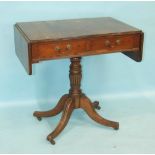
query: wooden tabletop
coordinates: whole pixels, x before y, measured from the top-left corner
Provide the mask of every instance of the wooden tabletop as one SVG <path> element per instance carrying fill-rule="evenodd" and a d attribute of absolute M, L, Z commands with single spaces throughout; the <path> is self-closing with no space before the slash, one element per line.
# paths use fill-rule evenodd
<path fill-rule="evenodd" d="M 28 40 L 33 42 L 43 40 L 51 40 L 75 38 L 90 36 L 111 34 L 120 33 L 120 34 L 125 33 L 132 33 L 139 32 L 140 30 L 129 25 L 119 21 L 110 17 L 101 17 L 99 18 L 91 18 L 79 19 L 63 20 L 47 21 L 31 22 L 27 22 L 17 23 L 16 26 L 22 31 L 23 31 Z"/>
<path fill-rule="evenodd" d="M 91 55 L 104 54 L 108 53 L 121 52 L 132 59 L 138 62 L 142 60 L 143 35 L 142 31 L 134 27 L 117 20 L 110 17 L 98 17 L 100 18 L 70 19 L 66 20 L 44 21 L 24 22 L 16 23 L 14 27 L 15 39 L 15 45 L 16 53 L 19 59 L 30 76 L 32 73 L 32 64 L 38 62 L 48 60 L 67 58 L 88 56 Z"/>

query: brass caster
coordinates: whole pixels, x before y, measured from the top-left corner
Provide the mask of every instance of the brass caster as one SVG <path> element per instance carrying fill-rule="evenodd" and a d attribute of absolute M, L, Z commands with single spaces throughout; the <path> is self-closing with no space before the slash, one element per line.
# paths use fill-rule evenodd
<path fill-rule="evenodd" d="M 55 141 L 49 136 L 48 135 L 47 140 L 53 145 L 55 145 Z"/>
<path fill-rule="evenodd" d="M 93 104 L 94 108 L 98 110 L 100 110 L 102 108 L 99 106 L 99 102 L 98 101 L 94 101 Z"/>
<path fill-rule="evenodd" d="M 41 117 L 37 117 L 36 115 L 36 118 L 40 121 L 43 119 Z"/>
<path fill-rule="evenodd" d="M 49 142 L 53 145 L 55 145 L 55 142 L 52 138 Z"/>
<path fill-rule="evenodd" d="M 42 118 L 38 116 L 37 115 L 37 111 L 33 113 L 34 118 L 35 116 L 40 122 L 42 119 Z"/>
<path fill-rule="evenodd" d="M 119 123 L 117 123 L 117 124 L 114 128 L 114 130 L 118 130 L 119 128 Z"/>

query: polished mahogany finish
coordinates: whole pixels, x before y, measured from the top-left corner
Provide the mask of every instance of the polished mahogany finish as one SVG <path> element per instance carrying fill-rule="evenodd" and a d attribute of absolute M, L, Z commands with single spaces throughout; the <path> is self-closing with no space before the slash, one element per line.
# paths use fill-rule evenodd
<path fill-rule="evenodd" d="M 106 17 L 102 18 L 94 18 L 65 20 L 49 21 L 33 22 L 29 22 L 17 23 L 14 28 L 15 34 L 15 42 L 16 52 L 18 57 L 22 63 L 28 73 L 28 74 L 32 74 L 32 64 L 40 61 L 47 60 L 66 58 L 85 56 L 100 54 L 110 53 L 117 52 L 121 52 L 128 56 L 136 61 L 141 61 L 142 57 L 143 34 L 143 32 L 138 29 L 121 22 L 110 17 Z"/>
<path fill-rule="evenodd" d="M 62 115 L 61 119 L 59 123 L 53 132 L 48 135 L 47 140 L 48 140 L 52 143 L 50 144 L 55 144 L 55 143 L 54 139 L 58 136 L 65 127 L 67 124 L 72 113 L 74 109 L 81 108 L 87 113 L 89 117 L 98 123 L 102 125 L 103 125 L 114 128 L 116 131 L 119 127 L 119 123 L 117 122 L 111 121 L 104 118 L 99 115 L 95 110 L 96 109 L 100 109 L 99 104 L 97 101 L 93 102 L 83 93 L 80 87 L 81 86 L 82 72 L 80 61 L 82 59 L 79 57 L 73 57 L 75 58 L 71 58 L 70 72 L 69 76 L 70 80 L 70 87 L 69 93 L 62 96 L 55 108 L 49 111 L 40 112 L 38 111 L 34 112 L 34 114 L 33 115 L 39 119 L 37 120 L 41 120 L 42 117 L 47 117 L 54 116 L 58 114 L 62 111 L 63 112 Z"/>
<path fill-rule="evenodd" d="M 14 28 L 15 32 L 15 43 L 16 53 L 18 57 L 28 73 L 28 74 L 32 75 L 32 64 L 40 61 L 65 58 L 70 58 L 71 62 L 69 75 L 70 83 L 70 88 L 69 93 L 62 96 L 57 104 L 54 109 L 47 111 L 36 111 L 33 115 L 39 119 L 40 121 L 42 117 L 49 117 L 54 116 L 62 112 L 62 116 L 60 121 L 55 130 L 48 135 L 47 138 L 52 144 L 56 144 L 55 143 L 54 139 L 60 134 L 67 124 L 71 115 L 74 109 L 81 108 L 88 114 L 88 116 L 92 119 L 98 123 L 106 126 L 111 127 L 117 130 L 119 127 L 119 123 L 105 119 L 98 114 L 95 109 L 100 109 L 99 102 L 97 101 L 93 102 L 82 92 L 81 87 L 82 71 L 82 67 L 80 63 L 81 57 L 85 56 L 118 52 L 121 52 L 132 59 L 138 62 L 142 60 L 143 36 L 144 36 L 142 31 L 112 18 L 108 17 L 102 18 L 96 18 L 64 20 L 50 21 L 17 23 Z"/>

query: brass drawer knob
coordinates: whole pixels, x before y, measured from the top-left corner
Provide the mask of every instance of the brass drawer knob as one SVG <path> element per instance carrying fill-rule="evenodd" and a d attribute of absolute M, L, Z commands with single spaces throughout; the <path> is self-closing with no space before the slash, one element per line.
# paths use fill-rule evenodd
<path fill-rule="evenodd" d="M 108 40 L 105 41 L 105 46 L 108 47 L 112 46 L 111 45 L 111 42 Z"/>
<path fill-rule="evenodd" d="M 120 45 L 121 41 L 120 39 L 117 39 L 116 42 L 117 45 Z"/>
<path fill-rule="evenodd" d="M 71 44 L 67 44 L 66 47 L 67 50 L 71 50 L 72 47 Z"/>
<path fill-rule="evenodd" d="M 57 52 L 62 50 L 61 49 L 59 46 L 56 46 L 55 48 L 55 52 L 56 50 Z"/>

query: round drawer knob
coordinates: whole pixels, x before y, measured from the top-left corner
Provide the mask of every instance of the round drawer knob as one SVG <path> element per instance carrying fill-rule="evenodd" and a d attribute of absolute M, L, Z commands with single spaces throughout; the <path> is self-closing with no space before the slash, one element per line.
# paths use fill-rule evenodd
<path fill-rule="evenodd" d="M 117 39 L 116 42 L 117 45 L 120 45 L 121 41 L 120 39 Z"/>
<path fill-rule="evenodd" d="M 108 40 L 105 41 L 105 46 L 108 47 L 112 46 L 111 45 L 111 42 Z"/>
<path fill-rule="evenodd" d="M 55 51 L 60 51 L 62 49 L 58 46 L 56 46 L 55 49 Z"/>
<path fill-rule="evenodd" d="M 67 44 L 66 47 L 67 50 L 71 50 L 72 47 L 71 44 Z"/>

